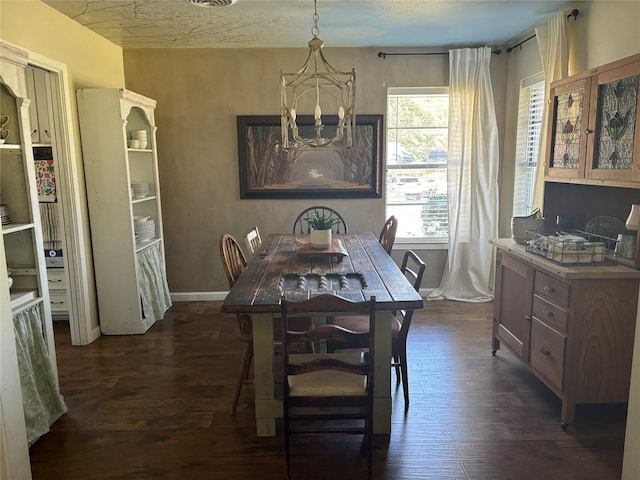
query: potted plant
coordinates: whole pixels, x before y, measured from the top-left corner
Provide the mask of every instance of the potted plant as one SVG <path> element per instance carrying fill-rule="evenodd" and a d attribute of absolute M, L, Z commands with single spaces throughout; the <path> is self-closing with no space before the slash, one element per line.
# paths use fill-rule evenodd
<path fill-rule="evenodd" d="M 307 218 L 305 219 L 311 227 L 310 238 L 312 248 L 321 249 L 326 249 L 330 247 L 332 243 L 332 226 L 340 222 L 340 219 L 336 217 L 331 213 L 327 215 L 320 212 L 316 211 L 311 218 Z"/>

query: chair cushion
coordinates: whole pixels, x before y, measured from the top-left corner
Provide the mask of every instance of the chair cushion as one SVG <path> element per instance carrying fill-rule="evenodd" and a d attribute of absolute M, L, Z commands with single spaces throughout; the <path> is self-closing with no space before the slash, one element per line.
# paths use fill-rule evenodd
<path fill-rule="evenodd" d="M 367 380 L 365 376 L 352 374 L 333 370 L 324 370 L 322 371 L 314 372 L 291 376 L 288 376 L 289 390 L 290 396 L 366 396 Z M 350 352 L 348 353 L 322 354 L 293 354 L 289 356 L 290 363 L 304 363 L 320 357 L 336 357 L 352 363 L 362 363 L 364 352 Z"/>
<path fill-rule="evenodd" d="M 327 319 L 327 323 L 337 325 L 356 332 L 368 331 L 369 323 L 369 318 L 362 316 L 335 316 Z M 392 336 L 394 337 L 398 336 L 401 325 L 400 321 L 395 316 L 392 325 Z"/>

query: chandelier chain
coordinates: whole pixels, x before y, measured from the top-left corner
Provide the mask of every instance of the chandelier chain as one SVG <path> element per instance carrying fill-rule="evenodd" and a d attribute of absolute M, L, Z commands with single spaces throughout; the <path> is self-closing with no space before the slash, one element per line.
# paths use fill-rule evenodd
<path fill-rule="evenodd" d="M 317 0 L 314 0 L 314 12 L 313 19 L 314 23 L 311 29 L 311 32 L 314 37 L 318 37 L 319 35 L 319 31 L 318 24 L 319 16 L 317 13 Z"/>

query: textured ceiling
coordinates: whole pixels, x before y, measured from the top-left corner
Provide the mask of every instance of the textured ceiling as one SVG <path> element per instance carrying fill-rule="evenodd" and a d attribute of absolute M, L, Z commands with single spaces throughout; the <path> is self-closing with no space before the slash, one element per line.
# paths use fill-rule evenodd
<path fill-rule="evenodd" d="M 313 0 L 240 0 L 234 5 L 222 7 L 204 7 L 191 5 L 185 0 L 42 0 L 47 4 L 123 48 L 259 48 L 304 47 L 310 39 L 314 8 Z M 565 0 L 351 0 L 317 0 L 319 36 L 330 47 L 459 46 L 502 45 L 542 22 L 557 11 L 571 3 Z"/>

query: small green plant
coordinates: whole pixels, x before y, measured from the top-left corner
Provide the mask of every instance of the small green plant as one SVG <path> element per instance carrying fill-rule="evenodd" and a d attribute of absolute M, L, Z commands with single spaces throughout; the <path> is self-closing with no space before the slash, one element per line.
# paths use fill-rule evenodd
<path fill-rule="evenodd" d="M 332 226 L 340 222 L 340 218 L 334 217 L 332 212 L 328 215 L 316 211 L 311 218 L 305 218 L 309 225 L 315 230 L 328 230 L 332 228 Z"/>

